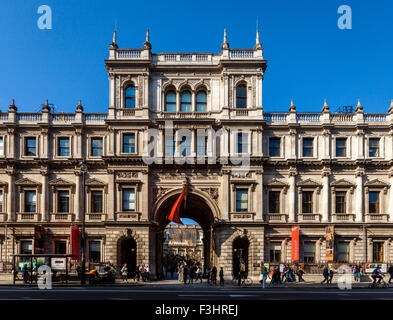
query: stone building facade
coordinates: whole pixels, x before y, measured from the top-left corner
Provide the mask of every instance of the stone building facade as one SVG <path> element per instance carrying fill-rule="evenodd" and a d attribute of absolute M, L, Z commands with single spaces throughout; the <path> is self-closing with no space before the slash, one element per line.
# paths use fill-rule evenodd
<path fill-rule="evenodd" d="M 109 104 L 107 114 L 86 113 L 80 102 L 74 113 L 52 113 L 47 102 L 40 113 L 20 113 L 13 101 L 7 113 L 0 114 L 0 190 L 1 194 L 0 235 L 1 262 L 9 262 L 12 253 L 30 253 L 36 245 L 34 226 L 44 227 L 44 253 L 69 253 L 70 225 L 81 225 L 83 192 L 85 193 L 87 258 L 92 261 L 110 262 L 119 266 L 125 262 L 149 265 L 154 276 L 161 269 L 166 216 L 188 178 L 189 186 L 186 207 L 181 210 L 181 216 L 193 219 L 199 223 L 203 231 L 205 261 L 224 267 L 225 274 L 230 275 L 236 267 L 236 254 L 242 251 L 250 276 L 258 276 L 262 262 L 289 262 L 291 258 L 291 227 L 300 226 L 300 262 L 315 264 L 326 262 L 326 226 L 333 226 L 335 235 L 335 262 L 390 262 L 393 258 L 393 102 L 387 114 L 366 114 L 359 102 L 354 113 L 332 113 L 326 102 L 319 113 L 299 113 L 292 102 L 287 113 L 268 113 L 262 105 L 262 82 L 267 65 L 258 33 L 254 49 L 231 49 L 225 34 L 220 53 L 152 53 L 148 33 L 142 49 L 118 49 L 115 32 L 106 64 L 109 81 Z M 156 145 L 155 161 L 148 163 L 147 145 Z M 88 168 L 84 183 L 80 163 L 84 158 Z M 149 130 L 156 133 L 156 137 L 145 139 Z M 198 130 L 208 130 L 205 138 L 198 135 Z M 186 163 L 177 160 L 186 158 Z"/>

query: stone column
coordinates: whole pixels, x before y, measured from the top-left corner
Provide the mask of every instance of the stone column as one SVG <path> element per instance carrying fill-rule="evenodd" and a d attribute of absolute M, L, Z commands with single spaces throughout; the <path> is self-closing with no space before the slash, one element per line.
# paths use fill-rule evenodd
<path fill-rule="evenodd" d="M 142 213 L 140 219 L 146 221 L 150 220 L 149 219 L 149 199 L 151 194 L 149 191 L 149 174 L 147 169 L 146 169 L 142 171 L 142 185 L 138 186 L 138 190 L 141 196 L 139 199 L 141 199 L 141 205 L 138 210 Z"/>
<path fill-rule="evenodd" d="M 296 159 L 296 148 L 297 150 L 296 141 L 297 140 L 296 138 L 297 134 L 296 129 L 290 129 L 289 132 L 289 158 L 292 159 Z M 283 141 L 282 142 L 283 144 Z"/>
<path fill-rule="evenodd" d="M 116 201 L 115 186 L 115 180 L 114 176 L 115 174 L 113 169 L 107 169 L 108 179 L 108 191 L 107 195 L 108 199 L 108 204 L 107 208 L 108 208 L 107 216 L 107 220 L 110 221 L 114 221 L 115 219 L 115 205 Z"/>
<path fill-rule="evenodd" d="M 295 168 L 291 168 L 289 172 L 289 182 L 288 199 L 288 203 L 289 209 L 288 207 L 289 218 L 289 222 L 295 222 L 296 206 L 296 177 L 297 173 Z"/>
<path fill-rule="evenodd" d="M 324 129 L 323 132 L 323 142 L 324 140 L 323 147 L 323 151 L 322 158 L 325 159 L 329 159 L 331 158 L 330 153 L 330 145 L 331 133 L 329 129 Z"/>
<path fill-rule="evenodd" d="M 6 171 L 8 175 L 8 183 L 7 204 L 7 221 L 16 221 L 16 217 L 15 212 L 16 205 L 15 186 L 15 173 L 14 168 L 9 167 L 8 166 Z"/>
<path fill-rule="evenodd" d="M 16 146 L 15 141 L 15 128 L 9 128 L 7 129 L 8 137 L 8 146 L 6 154 L 7 158 L 14 158 L 15 156 L 15 150 Z"/>
<path fill-rule="evenodd" d="M 42 186 L 41 195 L 41 208 L 42 216 L 41 220 L 44 221 L 48 221 L 50 220 L 49 213 L 49 202 L 48 181 L 48 177 L 49 171 L 48 173 L 48 168 L 42 168 L 41 171 L 42 178 L 41 182 Z"/>
<path fill-rule="evenodd" d="M 363 159 L 365 158 L 364 149 L 364 132 L 362 129 L 358 129 L 356 132 L 357 138 L 357 159 Z"/>
<path fill-rule="evenodd" d="M 363 220 L 363 207 L 364 203 L 363 184 L 363 179 L 364 171 L 357 169 L 356 174 L 356 182 L 355 203 L 355 213 L 356 217 L 355 221 L 358 222 L 362 222 Z"/>
<path fill-rule="evenodd" d="M 330 170 L 326 168 L 322 171 L 323 188 L 322 193 L 322 200 L 320 208 L 321 209 L 322 217 L 322 222 L 328 222 L 329 220 L 329 211 L 330 205 L 329 200 L 329 180 Z"/>
<path fill-rule="evenodd" d="M 82 175 L 80 171 L 77 170 L 74 172 L 76 177 L 75 194 L 74 210 L 75 216 L 76 221 L 81 221 L 81 208 L 82 204 L 80 203 L 82 199 L 81 192 L 81 175 Z"/>
<path fill-rule="evenodd" d="M 41 131 L 41 139 L 42 143 L 41 148 L 41 158 L 48 158 L 48 154 L 49 154 L 48 150 L 49 145 L 48 134 L 48 128 L 42 128 Z"/>
<path fill-rule="evenodd" d="M 256 173 L 257 184 L 256 189 L 256 215 L 255 220 L 258 221 L 263 221 L 263 213 L 264 209 L 263 202 L 263 169 L 261 170 L 257 170 Z"/>
<path fill-rule="evenodd" d="M 390 187 L 389 190 L 389 222 L 393 222 L 393 172 L 392 170 L 389 174 Z"/>
<path fill-rule="evenodd" d="M 229 177 L 230 171 L 228 170 L 223 170 L 222 173 L 222 197 L 220 197 L 222 202 L 222 219 L 226 221 L 230 220 L 229 219 L 229 211 L 231 200 L 231 192 L 229 182 Z"/>

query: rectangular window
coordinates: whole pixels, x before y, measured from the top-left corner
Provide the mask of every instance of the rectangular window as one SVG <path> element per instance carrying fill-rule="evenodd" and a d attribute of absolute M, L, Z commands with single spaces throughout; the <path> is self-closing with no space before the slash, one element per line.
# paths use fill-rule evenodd
<path fill-rule="evenodd" d="M 248 151 L 248 135 L 244 133 L 238 133 L 237 138 L 237 153 L 241 154 L 242 153 L 247 153 Z"/>
<path fill-rule="evenodd" d="M 3 137 L 0 137 L 0 156 L 4 156 L 4 141 Z"/>
<path fill-rule="evenodd" d="M 36 138 L 34 137 L 27 137 L 29 138 L 25 138 L 25 155 L 28 156 L 36 156 Z"/>
<path fill-rule="evenodd" d="M 123 153 L 135 153 L 135 134 L 126 134 L 124 135 L 123 136 Z"/>
<path fill-rule="evenodd" d="M 67 191 L 59 191 L 58 194 L 58 212 L 63 213 L 68 213 L 69 211 L 69 192 Z"/>
<path fill-rule="evenodd" d="M 369 139 L 368 154 L 369 157 L 379 157 L 379 138 L 371 138 L 373 139 Z"/>
<path fill-rule="evenodd" d="M 383 254 L 384 256 L 383 247 L 383 242 L 373 242 L 373 262 L 380 263 L 382 263 L 384 260 Z"/>
<path fill-rule="evenodd" d="M 336 213 L 346 213 L 346 193 L 345 191 L 335 192 L 336 209 Z"/>
<path fill-rule="evenodd" d="M 122 194 L 122 210 L 125 211 L 135 211 L 135 189 L 131 188 L 132 189 L 123 189 Z"/>
<path fill-rule="evenodd" d="M 165 156 L 174 156 L 175 154 L 175 141 L 171 138 L 166 137 L 165 140 Z"/>
<path fill-rule="evenodd" d="M 58 155 L 61 156 L 69 156 L 70 154 L 70 139 L 68 138 L 58 138 Z"/>
<path fill-rule="evenodd" d="M 281 244 L 277 244 L 273 243 L 270 246 L 270 262 L 281 262 Z"/>
<path fill-rule="evenodd" d="M 311 191 L 303 191 L 302 194 L 302 213 L 309 214 L 309 213 L 313 213 L 313 192 Z"/>
<path fill-rule="evenodd" d="M 91 155 L 94 156 L 102 156 L 103 154 L 103 139 L 101 138 L 92 138 L 91 141 Z"/>
<path fill-rule="evenodd" d="M 67 254 L 67 243 L 66 241 L 62 241 L 58 240 L 56 241 L 55 242 L 55 254 Z"/>
<path fill-rule="evenodd" d="M 315 243 L 313 242 L 306 242 L 304 243 L 303 252 L 303 259 L 305 263 L 314 263 L 315 259 Z"/>
<path fill-rule="evenodd" d="M 303 141 L 303 157 L 312 157 L 313 155 L 313 138 L 304 138 Z"/>
<path fill-rule="evenodd" d="M 25 212 L 36 212 L 36 191 L 25 191 Z"/>
<path fill-rule="evenodd" d="M 3 212 L 3 192 L 4 191 L 0 190 L 0 212 Z"/>
<path fill-rule="evenodd" d="M 207 154 L 207 137 L 203 136 L 197 138 L 197 156 L 206 156 Z"/>
<path fill-rule="evenodd" d="M 269 213 L 280 213 L 280 192 L 278 191 L 269 191 Z"/>
<path fill-rule="evenodd" d="M 97 263 L 99 263 L 101 260 L 101 246 L 100 241 L 89 241 L 89 258 L 90 262 Z"/>
<path fill-rule="evenodd" d="M 338 262 L 347 263 L 349 260 L 349 243 L 347 242 L 338 242 L 337 245 L 337 256 L 336 261 Z"/>
<path fill-rule="evenodd" d="M 346 157 L 346 143 L 347 139 L 345 138 L 337 138 L 336 141 L 336 157 Z"/>
<path fill-rule="evenodd" d="M 23 254 L 32 254 L 32 241 L 21 241 L 20 244 L 20 249 L 21 247 L 20 253 Z"/>
<path fill-rule="evenodd" d="M 91 193 L 91 200 L 92 212 L 95 213 L 102 213 L 103 211 L 103 198 L 102 191 L 94 191 L 92 192 Z"/>
<path fill-rule="evenodd" d="M 248 211 L 248 189 L 236 189 L 236 211 L 239 212 L 244 211 Z"/>
<path fill-rule="evenodd" d="M 281 139 L 279 138 L 270 138 L 269 141 L 269 156 L 274 157 L 279 157 L 280 155 L 280 145 Z"/>
<path fill-rule="evenodd" d="M 371 191 L 373 192 L 369 192 L 369 213 L 380 213 L 380 209 L 379 192 L 377 191 Z"/>
<path fill-rule="evenodd" d="M 190 156 L 191 154 L 191 138 L 187 139 L 187 137 L 183 136 L 181 141 L 180 144 L 180 154 L 183 156 Z"/>

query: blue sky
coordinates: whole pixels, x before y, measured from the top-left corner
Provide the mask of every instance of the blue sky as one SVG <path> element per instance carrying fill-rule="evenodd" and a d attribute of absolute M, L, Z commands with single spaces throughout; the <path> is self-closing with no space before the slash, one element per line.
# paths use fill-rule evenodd
<path fill-rule="evenodd" d="M 389 0 L 361 1 L 303 1 L 263 0 L 242 2 L 236 1 L 143 1 L 25 0 L 3 0 L 0 12 L 1 45 L 0 56 L 1 71 L 0 84 L 0 110 L 5 111 L 13 97 L 21 112 L 35 112 L 47 97 L 58 111 L 73 112 L 80 98 L 87 112 L 106 112 L 108 103 L 108 84 L 104 61 L 108 55 L 108 47 L 112 37 L 112 31 L 117 23 L 119 45 L 123 48 L 141 48 L 144 41 L 146 27 L 150 29 L 153 52 L 219 52 L 224 26 L 228 31 L 228 39 L 231 48 L 251 48 L 255 42 L 256 19 L 258 19 L 264 53 L 269 65 L 264 78 L 263 101 L 265 112 L 286 111 L 292 97 L 299 111 L 320 111 L 325 97 L 333 110 L 342 105 L 355 105 L 359 98 L 367 112 L 386 112 L 393 96 L 392 76 L 393 66 L 393 25 L 391 21 L 393 2 Z M 338 7 L 343 4 L 351 6 L 353 15 L 353 30 L 341 30 L 337 27 Z M 52 7 L 53 30 L 41 30 L 37 28 L 38 7 L 44 4 Z"/>

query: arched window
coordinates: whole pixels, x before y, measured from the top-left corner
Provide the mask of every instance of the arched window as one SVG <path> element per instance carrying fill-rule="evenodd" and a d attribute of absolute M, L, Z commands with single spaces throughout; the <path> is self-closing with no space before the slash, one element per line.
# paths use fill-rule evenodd
<path fill-rule="evenodd" d="M 191 92 L 187 90 L 188 91 L 183 91 L 181 95 L 181 109 L 180 107 L 181 112 L 191 112 Z"/>
<path fill-rule="evenodd" d="M 247 108 L 247 92 L 246 85 L 242 84 L 236 87 L 236 108 Z"/>
<path fill-rule="evenodd" d="M 135 87 L 132 85 L 128 86 L 127 86 L 125 90 L 125 108 L 135 108 Z"/>
<path fill-rule="evenodd" d="M 173 90 L 166 92 L 165 101 L 165 111 L 170 112 L 176 112 L 176 95 L 175 91 L 171 91 Z"/>
<path fill-rule="evenodd" d="M 207 99 L 206 92 L 204 91 L 200 91 L 197 93 L 196 102 L 196 111 L 199 112 L 206 112 L 207 108 Z"/>

